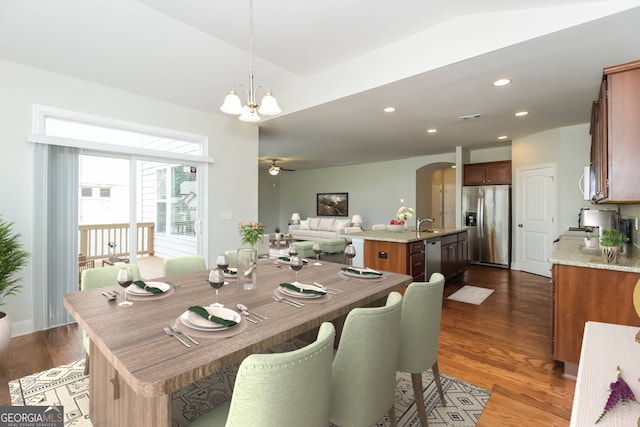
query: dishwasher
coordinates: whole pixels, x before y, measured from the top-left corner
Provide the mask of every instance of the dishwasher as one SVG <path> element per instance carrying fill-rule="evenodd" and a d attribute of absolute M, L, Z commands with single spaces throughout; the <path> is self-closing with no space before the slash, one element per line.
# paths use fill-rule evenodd
<path fill-rule="evenodd" d="M 441 238 L 435 238 L 429 239 L 425 241 L 425 281 L 428 281 L 432 273 L 441 272 Z"/>

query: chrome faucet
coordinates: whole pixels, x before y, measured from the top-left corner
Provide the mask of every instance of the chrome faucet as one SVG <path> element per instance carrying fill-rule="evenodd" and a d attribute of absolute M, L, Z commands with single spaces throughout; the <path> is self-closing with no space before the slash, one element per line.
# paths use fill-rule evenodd
<path fill-rule="evenodd" d="M 433 223 L 435 219 L 436 218 L 418 218 L 417 221 L 416 232 L 419 234 L 422 223 L 427 222 Z"/>

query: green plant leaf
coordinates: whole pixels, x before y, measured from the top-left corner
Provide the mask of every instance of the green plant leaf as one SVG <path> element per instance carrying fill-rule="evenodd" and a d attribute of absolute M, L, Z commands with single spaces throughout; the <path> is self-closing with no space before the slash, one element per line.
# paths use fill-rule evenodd
<path fill-rule="evenodd" d="M 12 232 L 13 223 L 7 222 L 0 217 L 0 307 L 5 304 L 4 299 L 6 296 L 15 295 L 20 291 L 22 286 L 18 282 L 21 278 L 14 276 L 21 268 L 27 264 L 29 253 L 22 249 L 22 245 L 19 239 L 21 235 Z"/>

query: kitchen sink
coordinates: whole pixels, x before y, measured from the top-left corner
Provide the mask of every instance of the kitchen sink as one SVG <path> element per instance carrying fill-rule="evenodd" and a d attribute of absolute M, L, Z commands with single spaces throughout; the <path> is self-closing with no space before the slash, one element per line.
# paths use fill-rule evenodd
<path fill-rule="evenodd" d="M 586 255 L 600 255 L 601 252 L 599 247 L 589 248 L 584 245 L 580 244 L 582 245 L 579 245 L 579 252 Z"/>

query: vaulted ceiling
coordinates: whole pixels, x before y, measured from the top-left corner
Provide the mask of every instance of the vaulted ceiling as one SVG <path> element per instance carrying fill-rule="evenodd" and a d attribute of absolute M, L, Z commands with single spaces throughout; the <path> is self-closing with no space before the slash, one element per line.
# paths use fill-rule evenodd
<path fill-rule="evenodd" d="M 261 166 L 268 168 L 271 158 L 282 159 L 281 166 L 300 170 L 335 165 L 378 161 L 449 152 L 456 146 L 471 148 L 508 144 L 510 140 L 557 127 L 588 122 L 592 100 L 596 97 L 603 67 L 640 58 L 640 1 L 542 0 L 451 0 L 444 2 L 409 0 L 390 2 L 363 0 L 254 0 L 253 68 L 256 82 L 269 85 L 284 112 L 259 123 Z M 96 83 L 219 114 L 222 100 L 234 83 L 249 84 L 249 0 L 54 0 L 0 0 L 0 57 Z M 495 88 L 491 83 L 502 76 L 513 80 L 509 86 Z M 393 114 L 381 112 L 387 105 L 397 108 Z M 527 109 L 529 115 L 516 118 L 514 112 Z"/>

